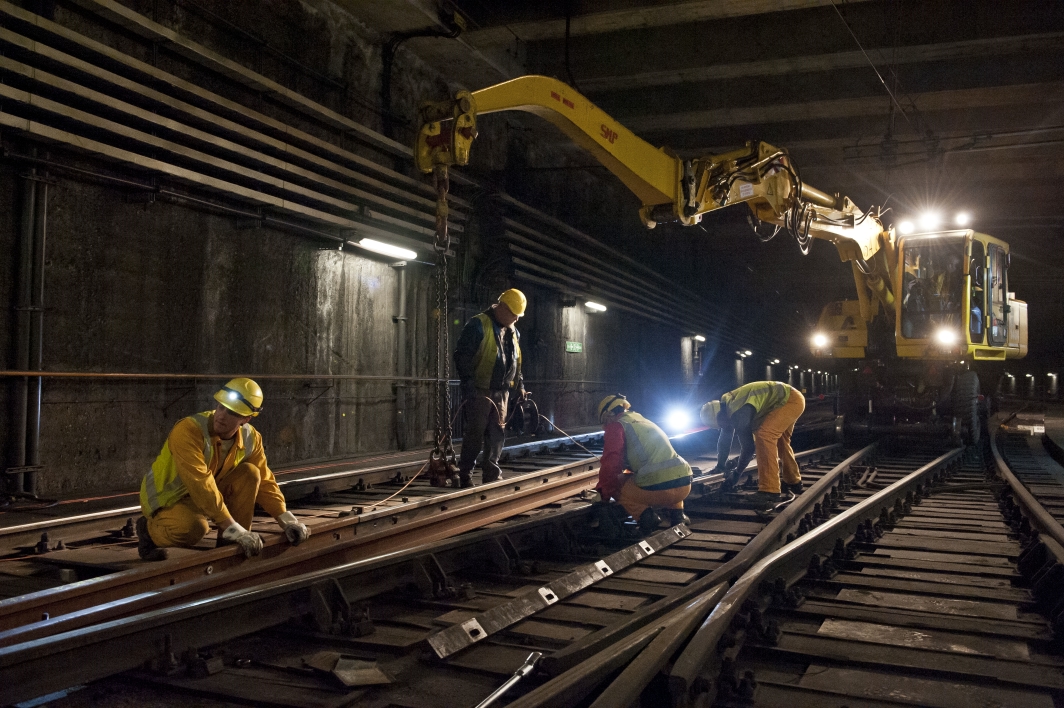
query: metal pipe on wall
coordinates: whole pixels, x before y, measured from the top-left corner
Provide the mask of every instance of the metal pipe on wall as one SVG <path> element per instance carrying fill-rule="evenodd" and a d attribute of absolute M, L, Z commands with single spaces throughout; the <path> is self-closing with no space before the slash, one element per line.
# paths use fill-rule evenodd
<path fill-rule="evenodd" d="M 407 264 L 404 260 L 392 264 L 398 275 L 398 314 L 392 319 L 398 326 L 396 338 L 396 376 L 403 376 L 406 368 L 407 326 L 407 289 L 406 276 Z M 395 431 L 397 446 L 400 451 L 406 449 L 407 430 L 406 413 L 407 395 L 406 386 L 398 381 L 395 385 L 396 399 L 395 424 Z"/>
<path fill-rule="evenodd" d="M 33 246 L 34 250 L 32 277 L 33 300 L 30 320 L 31 324 L 29 357 L 30 365 L 41 371 L 43 364 L 43 346 L 45 275 L 45 263 L 47 236 L 47 218 L 49 183 L 43 180 L 36 191 Z M 26 455 L 28 469 L 23 476 L 22 492 L 36 496 L 37 476 L 36 468 L 40 466 L 40 434 L 42 394 L 42 376 L 28 382 L 28 417 Z"/>
<path fill-rule="evenodd" d="M 33 283 L 31 275 L 34 263 L 33 244 L 35 231 L 34 220 L 36 213 L 36 194 L 37 182 L 33 171 L 25 178 L 23 188 L 23 205 L 20 227 L 20 255 L 17 278 L 15 367 L 21 370 L 29 370 L 31 329 L 30 320 L 30 310 L 33 298 Z M 13 420 L 9 464 L 20 471 L 9 476 L 8 487 L 10 491 L 21 492 L 23 488 L 27 441 L 29 377 L 19 377 L 12 382 Z"/>

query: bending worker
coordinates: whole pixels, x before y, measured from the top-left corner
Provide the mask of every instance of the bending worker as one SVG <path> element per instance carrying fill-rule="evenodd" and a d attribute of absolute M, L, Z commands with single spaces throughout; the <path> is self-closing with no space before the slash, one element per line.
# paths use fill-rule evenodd
<path fill-rule="evenodd" d="M 670 526 L 689 522 L 683 511 L 683 501 L 691 491 L 692 470 L 689 464 L 675 452 L 666 434 L 655 424 L 632 410 L 624 395 L 616 394 L 605 398 L 599 403 L 597 411 L 605 432 L 597 489 L 605 500 L 613 498 L 637 521 L 644 533 L 656 528 L 660 520 L 655 508 L 663 509 Z"/>
<path fill-rule="evenodd" d="M 703 406 L 700 413 L 701 420 L 707 426 L 720 429 L 715 472 L 725 472 L 734 433 L 738 435 L 741 452 L 735 471 L 729 480 L 733 482 L 740 476 L 756 452 L 758 475 L 758 492 L 750 497 L 751 504 L 760 508 L 768 508 L 782 501 L 781 489 L 801 494 L 802 486 L 800 470 L 791 445 L 791 437 L 797 420 L 805 410 L 805 400 L 801 392 L 784 383 L 769 381 L 759 381 L 744 385 Z M 783 484 L 781 488 L 781 465 Z"/>
<path fill-rule="evenodd" d="M 459 482 L 461 487 L 472 487 L 471 471 L 482 448 L 486 452 L 482 463 L 483 483 L 488 484 L 502 478 L 498 461 L 504 444 L 508 405 L 511 392 L 516 394 L 519 400 L 524 398 L 521 349 L 515 323 L 526 311 L 527 299 L 519 289 L 509 289 L 501 294 L 496 304 L 471 318 L 463 328 L 454 355 L 456 370 L 461 381 L 464 410 L 464 432 L 459 465 Z"/>
<path fill-rule="evenodd" d="M 297 545 L 309 537 L 310 532 L 286 507 L 286 502 L 267 463 L 261 435 L 248 422 L 260 413 L 263 398 L 261 388 L 250 378 L 235 378 L 214 394 L 216 409 L 186 417 L 175 424 L 151 469 L 142 481 L 140 499 L 143 515 L 137 522 L 139 556 L 146 560 L 163 560 L 166 556 L 165 547 L 194 547 L 209 531 L 208 518 L 219 528 L 219 545 L 236 542 L 248 557 L 259 554 L 263 545 L 260 535 L 250 531 L 256 503 L 276 519 L 290 542 Z"/>

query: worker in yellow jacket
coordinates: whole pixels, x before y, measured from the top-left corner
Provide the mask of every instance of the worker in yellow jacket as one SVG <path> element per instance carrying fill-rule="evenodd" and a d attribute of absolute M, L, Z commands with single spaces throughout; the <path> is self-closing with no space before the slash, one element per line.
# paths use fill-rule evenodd
<path fill-rule="evenodd" d="M 290 542 L 297 545 L 310 536 L 310 530 L 287 510 L 285 500 L 267 463 L 261 435 L 248 422 L 261 411 L 263 398 L 261 388 L 249 378 L 235 378 L 214 394 L 216 409 L 186 417 L 175 424 L 152 467 L 141 482 L 140 499 L 143 515 L 137 522 L 139 556 L 146 560 L 163 560 L 166 556 L 166 547 L 194 547 L 209 531 L 208 518 L 219 528 L 219 544 L 236 543 L 249 558 L 262 550 L 262 538 L 251 530 L 256 502 L 276 520 Z"/>
<path fill-rule="evenodd" d="M 505 440 L 505 427 L 512 393 L 519 402 L 524 396 L 520 335 L 514 324 L 526 313 L 527 297 L 519 290 L 510 288 L 501 294 L 496 304 L 469 319 L 462 331 L 453 358 L 461 383 L 464 413 L 464 429 L 459 466 L 459 486 L 473 487 L 471 472 L 482 449 L 484 453 L 482 482 L 486 485 L 502 478 L 498 463 Z"/>
<path fill-rule="evenodd" d="M 751 504 L 760 508 L 770 508 L 783 500 L 782 491 L 801 493 L 803 487 L 798 463 L 791 445 L 791 437 L 797 420 L 805 410 L 805 400 L 801 392 L 787 384 L 771 381 L 759 381 L 746 384 L 704 405 L 700 413 L 701 421 L 709 427 L 722 429 L 718 443 L 716 472 L 725 472 L 728 481 L 736 480 L 756 453 L 758 473 L 758 492 L 750 497 Z M 734 435 L 739 437 L 741 451 L 734 475 L 729 474 L 726 467 Z"/>
<path fill-rule="evenodd" d="M 604 444 L 596 488 L 604 500 L 616 499 L 646 533 L 658 527 L 660 509 L 671 526 L 690 522 L 684 513 L 683 501 L 691 491 L 692 467 L 675 452 L 667 435 L 655 424 L 634 411 L 623 394 L 615 394 L 602 399 L 597 408 L 598 416 L 604 427 Z"/>

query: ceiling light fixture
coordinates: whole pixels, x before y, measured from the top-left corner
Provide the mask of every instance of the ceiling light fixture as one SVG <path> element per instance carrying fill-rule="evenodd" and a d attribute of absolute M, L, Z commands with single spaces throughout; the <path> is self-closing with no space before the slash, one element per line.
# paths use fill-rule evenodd
<path fill-rule="evenodd" d="M 356 245 L 366 250 L 390 257 L 406 260 L 413 260 L 417 258 L 417 253 L 411 250 L 376 240 L 367 238 L 362 238 Z"/>

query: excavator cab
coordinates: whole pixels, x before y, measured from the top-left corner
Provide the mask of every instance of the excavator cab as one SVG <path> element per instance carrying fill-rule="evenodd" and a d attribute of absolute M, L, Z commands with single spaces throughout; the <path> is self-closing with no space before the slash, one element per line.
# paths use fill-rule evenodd
<path fill-rule="evenodd" d="M 905 235 L 897 240 L 891 290 L 896 294 L 892 311 L 876 306 L 870 322 L 861 318 L 862 304 L 858 299 L 831 303 L 823 311 L 811 346 L 814 356 L 854 361 L 840 362 L 840 412 L 845 413 L 847 430 L 888 431 L 921 435 L 949 435 L 959 442 L 974 443 L 978 438 L 982 402 L 979 374 L 986 364 L 1027 355 L 1027 305 L 1008 291 L 1009 246 L 998 238 L 968 230 Z M 982 371 L 984 380 L 990 378 L 991 371 Z"/>
<path fill-rule="evenodd" d="M 1027 355 L 1027 305 L 1008 290 L 1009 245 L 1003 241 L 968 229 L 944 232 L 915 234 L 899 238 L 896 250 L 896 270 L 892 275 L 895 296 L 893 313 L 876 306 L 871 323 L 862 322 L 860 300 L 832 302 L 823 309 L 812 344 L 812 353 L 820 358 L 861 359 L 893 354 L 902 359 L 953 361 L 1002 361 Z M 877 333 L 887 333 L 892 342 L 883 342 Z M 887 327 L 882 326 L 884 320 L 893 320 Z"/>

